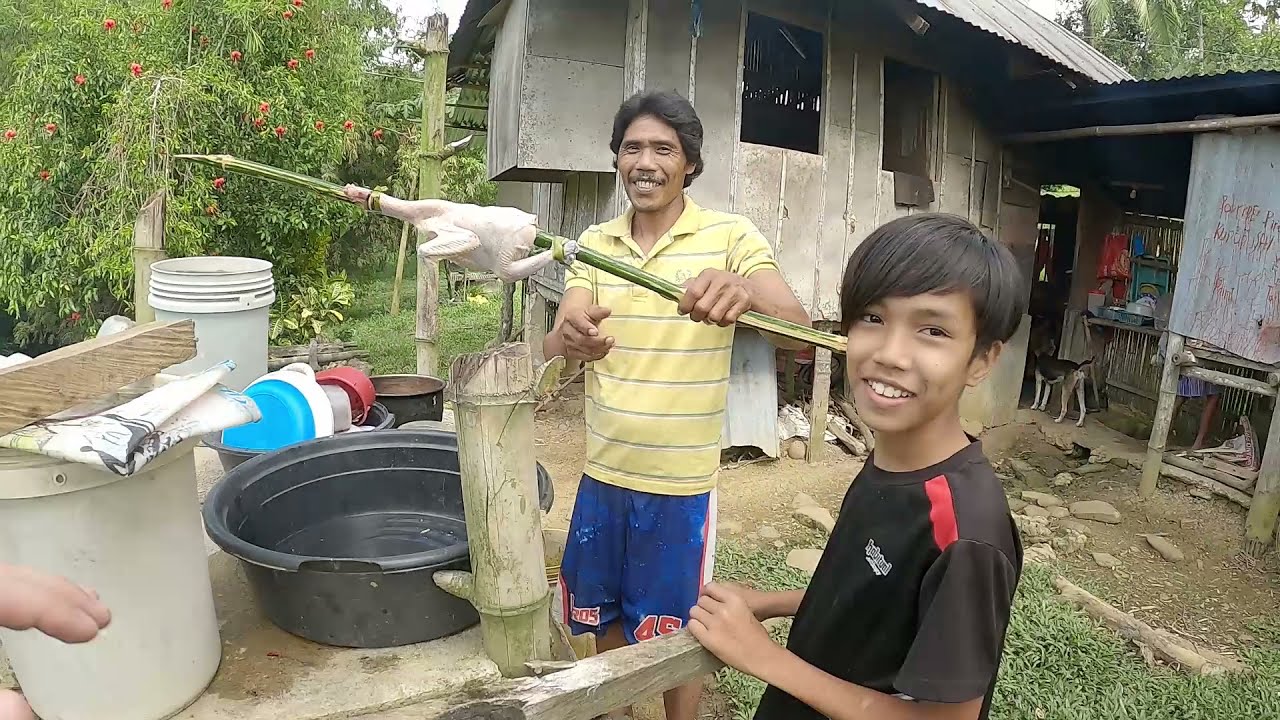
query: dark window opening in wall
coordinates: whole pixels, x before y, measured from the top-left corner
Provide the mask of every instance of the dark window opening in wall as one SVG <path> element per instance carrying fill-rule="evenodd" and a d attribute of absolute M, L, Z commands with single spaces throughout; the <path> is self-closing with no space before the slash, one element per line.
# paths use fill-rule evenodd
<path fill-rule="evenodd" d="M 817 154 L 820 150 L 821 98 L 823 83 L 824 50 L 822 34 L 755 13 L 749 13 L 744 48 L 742 107 L 740 137 L 742 141 Z"/>
<path fill-rule="evenodd" d="M 935 105 L 935 75 L 931 72 L 885 58 L 883 69 L 884 124 L 882 136 L 882 168 L 887 171 L 904 173 L 924 178 L 930 178 L 929 140 Z"/>

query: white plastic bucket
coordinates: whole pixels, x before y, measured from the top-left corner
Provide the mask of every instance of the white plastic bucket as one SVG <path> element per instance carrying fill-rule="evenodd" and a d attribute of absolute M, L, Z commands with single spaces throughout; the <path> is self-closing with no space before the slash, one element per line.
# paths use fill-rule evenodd
<path fill-rule="evenodd" d="M 95 639 L 85 644 L 66 644 L 35 631 L 0 630 L 0 639 L 19 684 L 38 716 L 51 720 L 161 720 L 183 709 L 207 689 L 220 663 L 221 652 L 195 480 L 194 440 L 166 451 L 135 476 L 121 477 L 81 464 L 64 462 L 33 453 L 0 449 L 0 560 L 64 576 L 97 591 L 112 614 L 111 624 Z"/>
<path fill-rule="evenodd" d="M 183 374 L 201 371 L 222 360 L 232 360 L 237 368 L 226 377 L 225 384 L 235 390 L 243 390 L 254 380 L 267 372 L 270 318 L 270 307 L 275 299 L 272 264 L 266 260 L 239 257 L 206 256 L 164 260 L 152 264 L 149 291 L 149 301 L 159 321 L 189 319 L 194 320 L 198 354 L 192 359 L 167 369 L 168 373 Z"/>

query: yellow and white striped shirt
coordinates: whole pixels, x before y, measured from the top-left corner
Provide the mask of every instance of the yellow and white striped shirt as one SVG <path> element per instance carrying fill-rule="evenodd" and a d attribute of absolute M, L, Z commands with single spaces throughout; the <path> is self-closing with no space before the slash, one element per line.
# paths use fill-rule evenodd
<path fill-rule="evenodd" d="M 697 323 L 677 313 L 677 304 L 640 287 L 577 262 L 566 273 L 565 289 L 582 287 L 593 291 L 595 303 L 613 311 L 600 327 L 602 336 L 613 336 L 615 345 L 606 357 L 589 365 L 586 375 L 587 474 L 601 482 L 644 492 L 668 495 L 695 495 L 715 488 L 720 455 L 720 442 L 730 370 L 733 329 Z M 646 257 L 630 236 L 633 211 L 583 232 L 579 244 L 680 285 L 709 267 L 748 276 L 763 269 L 778 269 L 769 244 L 751 221 L 742 216 L 701 208 L 685 195 L 685 209 L 669 233 L 659 240 Z"/>

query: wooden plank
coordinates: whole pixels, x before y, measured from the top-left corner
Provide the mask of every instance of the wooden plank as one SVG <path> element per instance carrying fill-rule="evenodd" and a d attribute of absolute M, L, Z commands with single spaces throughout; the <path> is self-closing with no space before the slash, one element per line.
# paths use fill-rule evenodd
<path fill-rule="evenodd" d="M 539 677 L 499 683 L 469 694 L 361 716 L 359 720 L 589 720 L 639 699 L 653 696 L 716 672 L 724 665 L 697 642 L 685 629 L 679 632 L 589 657 L 566 669 Z"/>
<path fill-rule="evenodd" d="M 815 280 L 823 221 L 823 209 L 826 198 L 826 189 L 824 181 L 824 160 L 822 156 L 784 150 L 786 157 L 784 166 L 785 178 L 782 185 L 781 228 L 775 250 L 776 260 L 786 281 L 802 304 L 812 313 L 815 294 Z"/>
<path fill-rule="evenodd" d="M 821 459 L 825 443 L 825 435 L 828 416 L 831 378 L 831 350 L 824 348 L 815 348 L 813 386 L 813 401 L 810 408 L 810 434 L 807 455 L 807 461 L 811 464 L 815 464 Z"/>
<path fill-rule="evenodd" d="M 779 222 L 783 176 L 784 150 L 767 146 L 738 143 L 743 171 L 738 179 L 734 195 L 733 211 L 753 221 L 777 253 L 778 249 Z"/>
<path fill-rule="evenodd" d="M 165 323 L 156 322 L 138 325 L 117 334 L 92 339 L 49 352 L 24 363 L 0 369 L 0 434 L 9 432 L 77 405 L 117 391 L 122 387 L 153 375 L 195 356 L 196 344 L 193 320 L 183 320 Z"/>
<path fill-rule="evenodd" d="M 1208 467 L 1189 458 L 1165 452 L 1163 462 L 1199 474 L 1233 488 L 1247 492 L 1253 484 L 1253 482 Z"/>
<path fill-rule="evenodd" d="M 1169 332 L 1166 353 L 1159 389 L 1159 394 L 1141 477 L 1139 490 L 1141 498 L 1150 498 L 1155 492 L 1163 461 L 1163 457 L 1173 416 L 1173 406 L 1176 398 L 1179 376 L 1179 368 L 1174 362 L 1174 357 L 1182 350 L 1184 343 L 1184 336 L 1173 332 Z"/>
<path fill-rule="evenodd" d="M 1200 463 L 1207 467 L 1236 477 L 1247 481 L 1251 484 L 1256 481 L 1258 475 L 1258 471 L 1246 468 L 1221 460 L 1210 455 L 1197 455 Z"/>
<path fill-rule="evenodd" d="M 1246 551 L 1255 557 L 1261 557 L 1275 532 L 1278 515 L 1280 515 L 1280 402 L 1275 402 L 1264 452 L 1253 496 L 1254 503 L 1246 520 Z"/>
<path fill-rule="evenodd" d="M 1265 382 L 1217 371 L 1192 366 L 1182 368 L 1182 375 L 1202 380 L 1217 385 L 1232 388 L 1259 395 L 1270 397 L 1275 397 L 1277 391 L 1275 387 Z"/>
<path fill-rule="evenodd" d="M 1218 482 L 1201 474 L 1170 464 L 1162 464 L 1159 470 L 1160 475 L 1197 487 L 1207 490 L 1212 493 L 1228 499 L 1246 508 L 1250 508 L 1254 501 L 1251 496 L 1236 489 Z"/>

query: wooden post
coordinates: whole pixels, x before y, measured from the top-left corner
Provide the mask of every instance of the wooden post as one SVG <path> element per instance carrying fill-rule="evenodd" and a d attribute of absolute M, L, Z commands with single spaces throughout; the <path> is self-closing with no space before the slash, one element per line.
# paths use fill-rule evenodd
<path fill-rule="evenodd" d="M 1164 357 L 1164 362 L 1151 434 L 1148 443 L 1148 449 L 1144 463 L 1139 487 L 1140 497 L 1149 499 L 1155 492 L 1173 416 L 1173 408 L 1176 398 L 1181 369 L 1177 362 L 1177 356 L 1182 352 L 1184 344 L 1184 336 L 1168 331 L 1168 339 Z"/>
<path fill-rule="evenodd" d="M 526 662 L 551 659 L 550 593 L 546 575 L 533 439 L 534 405 L 537 399 L 535 371 L 527 343 L 512 343 L 478 353 L 460 355 L 453 361 L 447 393 L 454 407 L 465 516 L 472 572 L 444 571 L 435 574 L 435 582 L 447 591 L 472 602 L 480 613 L 484 649 L 505 677 L 529 675 Z"/>
<path fill-rule="evenodd" d="M 806 459 L 811 464 L 817 463 L 821 458 L 825 442 L 825 437 L 828 415 L 831 378 L 831 364 L 832 354 L 830 349 L 817 347 L 814 353 L 813 395 L 810 411 L 810 434 Z"/>
<path fill-rule="evenodd" d="M 410 224 L 404 221 L 402 228 L 398 249 L 396 267 L 389 313 L 393 316 L 398 315 L 400 308 L 400 299 L 408 237 L 410 230 Z"/>
<path fill-rule="evenodd" d="M 425 38 L 420 50 L 424 58 L 424 77 L 420 144 L 421 156 L 418 199 L 441 198 L 441 181 L 443 162 L 445 119 L 445 79 L 448 51 L 448 17 L 443 13 L 436 13 L 427 18 Z M 437 262 L 426 260 L 418 256 L 416 334 L 415 339 L 418 374 L 435 376 L 438 370 L 439 356 L 437 345 L 438 329 L 438 299 L 439 267 Z M 417 245 L 428 239 L 419 233 Z"/>
<path fill-rule="evenodd" d="M 162 189 L 152 194 L 138 214 L 134 224 L 132 257 L 134 265 L 134 318 L 137 323 L 149 323 L 155 321 L 155 313 L 149 302 L 149 285 L 151 274 L 151 264 L 166 258 L 164 247 L 164 232 L 166 197 L 166 191 Z"/>
<path fill-rule="evenodd" d="M 538 289 L 536 282 L 530 277 L 524 281 L 526 286 L 524 314 L 525 330 L 524 341 L 529 344 L 534 362 L 539 365 L 546 360 L 543 350 L 543 344 L 547 331 L 546 323 L 547 303 L 545 298 Z"/>
<path fill-rule="evenodd" d="M 1245 549 L 1252 556 L 1261 557 L 1276 530 L 1278 516 L 1280 512 L 1280 397 L 1274 406 L 1266 443 L 1246 523 Z"/>

